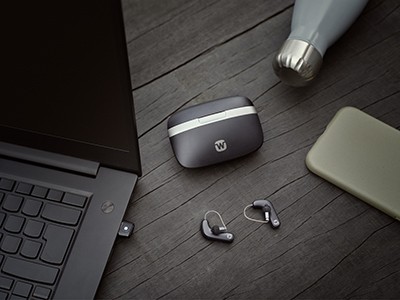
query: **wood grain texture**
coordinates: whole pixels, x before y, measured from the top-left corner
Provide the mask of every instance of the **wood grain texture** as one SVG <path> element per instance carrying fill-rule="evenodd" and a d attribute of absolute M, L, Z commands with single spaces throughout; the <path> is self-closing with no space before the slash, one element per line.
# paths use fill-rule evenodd
<path fill-rule="evenodd" d="M 143 173 L 125 216 L 137 225 L 132 239 L 118 240 L 96 297 L 111 299 L 268 299 L 400 299 L 400 223 L 309 172 L 304 163 L 306 154 L 335 113 L 343 106 L 354 106 L 400 130 L 400 8 L 397 0 L 371 1 L 355 24 L 325 55 L 322 69 L 316 81 L 309 87 L 296 89 L 283 85 L 272 71 L 271 62 L 274 54 L 288 35 L 294 1 L 256 1 L 222 0 L 188 1 L 124 0 L 123 5 L 143 169 Z M 261 118 L 265 144 L 254 154 L 220 165 L 191 170 L 182 168 L 175 159 L 167 137 L 166 123 L 169 116 L 179 109 L 210 100 L 231 95 L 244 95 L 253 100 Z M 204 214 L 209 209 L 219 210 L 236 240 L 230 245 L 205 240 L 198 229 Z M 270 199 L 278 212 L 283 226 L 274 231 L 270 226 L 250 222 L 243 217 L 242 209 L 256 199 Z M 250 211 L 254 217 L 261 217 L 260 212 Z"/>

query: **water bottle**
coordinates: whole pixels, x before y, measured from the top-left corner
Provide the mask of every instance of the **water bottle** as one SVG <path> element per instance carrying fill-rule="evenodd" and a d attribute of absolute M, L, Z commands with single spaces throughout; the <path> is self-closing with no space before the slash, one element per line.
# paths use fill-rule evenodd
<path fill-rule="evenodd" d="M 284 43 L 273 61 L 273 68 L 278 77 L 285 83 L 292 86 L 304 86 L 310 83 L 316 76 L 321 66 L 323 57 L 326 51 L 350 26 L 360 14 L 369 0 L 296 0 L 292 17 L 291 32 L 288 38 Z"/>

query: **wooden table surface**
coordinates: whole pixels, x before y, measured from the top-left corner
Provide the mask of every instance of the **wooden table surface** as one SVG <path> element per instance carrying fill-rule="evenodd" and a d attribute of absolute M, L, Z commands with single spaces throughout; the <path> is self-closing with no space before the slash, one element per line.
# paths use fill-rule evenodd
<path fill-rule="evenodd" d="M 126 219 L 136 223 L 135 233 L 130 239 L 118 240 L 98 291 L 97 298 L 164 299 L 288 299 L 298 298 L 331 299 L 347 298 L 400 299 L 400 223 L 308 171 L 304 157 L 336 112 L 344 106 L 354 106 L 396 128 L 400 129 L 400 3 L 396 0 L 371 0 L 360 17 L 347 33 L 327 51 L 320 74 L 311 87 L 295 88 L 284 85 L 274 74 L 271 63 L 276 52 L 288 36 L 293 8 L 293 1 L 254 0 L 250 1 L 236 0 L 123 0 L 127 40 L 143 170 L 142 174 L 126 214 Z M 261 119 L 265 142 L 257 152 L 242 158 L 215 166 L 198 169 L 186 169 L 180 166 L 174 157 L 167 134 L 167 121 L 170 115 L 182 108 L 214 99 L 234 95 L 245 95 L 253 101 Z M 232 245 L 203 239 L 199 228 L 204 215 L 209 209 L 220 212 L 230 231 L 236 235 Z M 256 199 L 269 199 L 274 205 L 283 224 L 275 231 L 268 225 L 251 222 L 244 218 L 242 209 Z M 261 211 L 255 211 L 255 217 L 261 217 Z"/>

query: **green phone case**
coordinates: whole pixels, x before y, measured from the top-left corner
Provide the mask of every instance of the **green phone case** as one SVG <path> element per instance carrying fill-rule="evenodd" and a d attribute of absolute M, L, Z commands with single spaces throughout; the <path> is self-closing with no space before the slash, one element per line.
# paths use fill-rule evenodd
<path fill-rule="evenodd" d="M 400 220 L 400 131 L 380 121 L 353 107 L 346 107 L 339 110 L 307 155 L 306 164 L 310 171 L 318 175 L 396 219 Z"/>

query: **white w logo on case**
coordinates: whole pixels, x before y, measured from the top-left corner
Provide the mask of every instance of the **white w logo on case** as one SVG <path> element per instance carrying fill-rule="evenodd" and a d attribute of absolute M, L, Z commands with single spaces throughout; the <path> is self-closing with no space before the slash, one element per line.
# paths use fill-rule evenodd
<path fill-rule="evenodd" d="M 225 141 L 226 140 L 219 140 L 214 143 L 215 149 L 218 152 L 222 152 L 226 150 L 227 150 L 227 145 Z"/>

